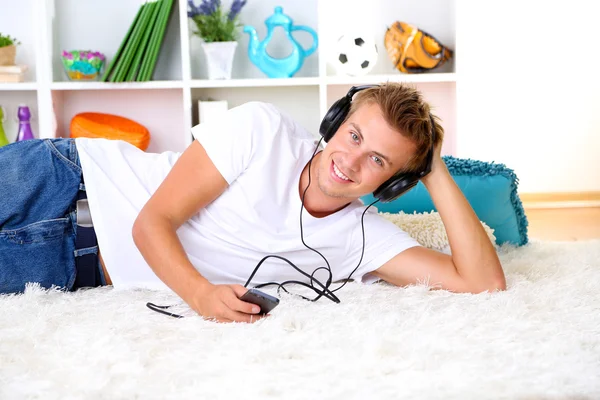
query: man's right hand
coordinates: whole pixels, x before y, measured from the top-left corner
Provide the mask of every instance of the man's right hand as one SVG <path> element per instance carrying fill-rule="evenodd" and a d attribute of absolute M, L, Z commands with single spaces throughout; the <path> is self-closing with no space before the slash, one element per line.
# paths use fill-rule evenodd
<path fill-rule="evenodd" d="M 219 322 L 239 322 L 254 323 L 265 316 L 260 314 L 260 306 L 240 300 L 239 298 L 246 293 L 247 289 L 241 285 L 234 284 L 230 285 L 222 285 L 206 284 L 199 289 L 189 305 L 200 315 L 207 319 L 215 320 Z"/>

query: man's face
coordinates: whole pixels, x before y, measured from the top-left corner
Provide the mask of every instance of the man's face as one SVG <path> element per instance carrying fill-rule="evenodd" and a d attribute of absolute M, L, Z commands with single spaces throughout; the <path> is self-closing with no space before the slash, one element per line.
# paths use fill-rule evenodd
<path fill-rule="evenodd" d="M 346 198 L 353 200 L 361 196 L 371 193 L 384 182 L 405 166 L 416 150 L 414 143 L 390 127 L 385 120 L 377 104 L 364 104 L 341 126 L 325 148 L 321 156 L 317 172 L 317 179 L 319 187 L 323 193 L 331 197 Z"/>

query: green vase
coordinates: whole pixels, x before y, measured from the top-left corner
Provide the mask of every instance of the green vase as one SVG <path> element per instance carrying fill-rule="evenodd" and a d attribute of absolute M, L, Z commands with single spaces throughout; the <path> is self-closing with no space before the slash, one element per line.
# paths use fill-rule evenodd
<path fill-rule="evenodd" d="M 8 144 L 9 144 L 8 140 L 6 137 L 2 122 L 3 122 L 4 118 L 4 112 L 2 107 L 0 105 L 0 147 L 2 147 Z"/>

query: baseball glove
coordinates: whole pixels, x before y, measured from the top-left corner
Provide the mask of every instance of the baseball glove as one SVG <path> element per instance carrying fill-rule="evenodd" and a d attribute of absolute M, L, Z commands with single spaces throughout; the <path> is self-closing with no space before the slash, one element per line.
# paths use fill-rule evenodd
<path fill-rule="evenodd" d="M 387 29 L 384 39 L 384 44 L 388 54 L 392 60 L 396 68 L 403 73 L 421 73 L 434 68 L 441 66 L 451 58 L 453 53 L 432 36 L 414 26 L 404 22 L 397 21 L 392 26 Z"/>

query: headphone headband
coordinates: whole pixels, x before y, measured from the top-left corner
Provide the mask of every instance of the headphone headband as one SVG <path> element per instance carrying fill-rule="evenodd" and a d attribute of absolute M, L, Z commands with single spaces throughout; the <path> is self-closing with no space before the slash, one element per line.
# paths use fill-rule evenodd
<path fill-rule="evenodd" d="M 425 160 L 425 167 L 420 171 L 416 173 L 405 173 L 397 174 L 393 176 L 381 185 L 373 192 L 373 196 L 383 202 L 389 202 L 394 200 L 415 186 L 421 178 L 425 177 L 431 170 L 433 159 L 436 133 L 434 117 L 429 113 L 432 128 L 431 131 L 432 143 Z M 345 96 L 336 101 L 327 112 L 320 125 L 319 131 L 325 142 L 328 142 L 335 134 L 349 113 L 353 96 L 358 92 L 369 88 L 378 87 L 379 85 L 352 86 Z"/>
<path fill-rule="evenodd" d="M 346 95 L 349 99 L 350 100 L 352 100 L 352 98 L 354 95 L 356 93 L 363 90 L 375 87 L 379 87 L 379 85 L 363 85 L 359 86 L 353 86 L 351 87 Z"/>

